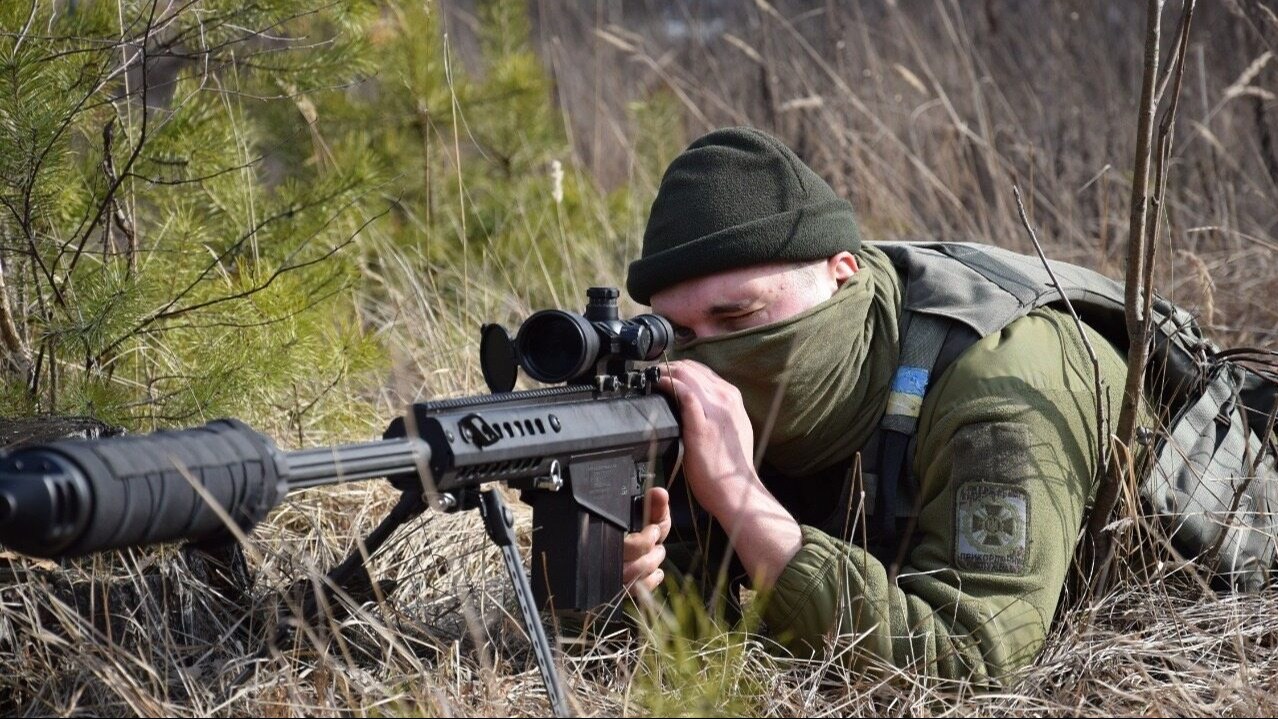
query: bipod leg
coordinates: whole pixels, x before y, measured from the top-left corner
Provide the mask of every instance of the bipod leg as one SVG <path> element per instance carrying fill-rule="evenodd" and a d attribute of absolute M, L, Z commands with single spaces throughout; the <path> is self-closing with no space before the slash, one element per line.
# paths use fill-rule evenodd
<path fill-rule="evenodd" d="M 572 713 L 567 703 L 560 677 L 554 664 L 550 646 L 517 546 L 513 529 L 513 517 L 496 490 L 486 490 L 479 493 L 481 497 L 480 508 L 488 535 L 502 551 L 503 561 L 512 582 L 523 619 L 531 640 L 539 671 L 543 679 L 554 714 L 558 717 L 571 717 Z"/>

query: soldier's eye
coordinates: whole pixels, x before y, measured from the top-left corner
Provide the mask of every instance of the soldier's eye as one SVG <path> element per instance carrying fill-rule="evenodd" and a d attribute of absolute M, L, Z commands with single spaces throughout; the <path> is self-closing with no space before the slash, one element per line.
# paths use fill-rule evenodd
<path fill-rule="evenodd" d="M 740 314 L 734 315 L 727 320 L 728 325 L 735 330 L 749 328 L 754 324 L 753 319 L 760 313 L 763 308 L 759 307 Z"/>

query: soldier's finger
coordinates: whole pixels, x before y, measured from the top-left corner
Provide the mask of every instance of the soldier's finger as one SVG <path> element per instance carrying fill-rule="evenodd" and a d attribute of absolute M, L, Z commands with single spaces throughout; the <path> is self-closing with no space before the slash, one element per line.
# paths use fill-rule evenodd
<path fill-rule="evenodd" d="M 666 375 L 659 380 L 657 387 L 663 393 L 673 397 L 678 401 L 683 421 L 694 425 L 686 429 L 696 431 L 705 420 L 704 404 L 697 390 L 686 382 L 674 377 Z"/>
<path fill-rule="evenodd" d="M 649 492 L 649 521 L 659 527 L 658 543 L 665 541 L 669 534 L 672 524 L 669 493 L 664 488 L 654 487 Z"/>
<path fill-rule="evenodd" d="M 641 531 L 629 534 L 623 539 L 623 560 L 628 562 L 636 560 L 642 557 L 652 550 L 659 542 L 661 535 L 661 528 L 655 524 L 648 524 Z"/>
<path fill-rule="evenodd" d="M 666 551 L 664 546 L 658 544 L 653 550 L 639 559 L 626 563 L 623 569 L 623 583 L 628 584 L 633 583 L 659 569 L 660 564 L 666 558 Z"/>
<path fill-rule="evenodd" d="M 664 571 L 661 569 L 657 569 L 645 578 L 642 583 L 650 592 L 655 590 L 662 582 L 664 578 Z"/>

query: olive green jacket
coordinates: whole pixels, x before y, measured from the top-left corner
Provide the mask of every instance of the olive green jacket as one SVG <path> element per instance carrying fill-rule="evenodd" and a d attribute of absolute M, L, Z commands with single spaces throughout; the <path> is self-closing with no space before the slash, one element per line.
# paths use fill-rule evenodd
<path fill-rule="evenodd" d="M 913 466 L 920 490 L 917 529 L 895 583 L 889 583 L 886 567 L 863 548 L 804 525 L 802 546 L 764 601 L 762 616 L 769 634 L 797 653 L 812 653 L 834 641 L 854 665 L 865 667 L 884 663 L 946 678 L 996 679 L 1030 663 L 1042 647 L 1058 603 L 1098 470 L 1098 433 L 1092 363 L 1073 319 L 1054 310 L 1040 309 L 985 338 L 962 353 L 936 381 L 923 402 Z M 1087 333 L 1100 358 L 1110 417 L 1117 417 L 1125 372 L 1125 361 L 1107 341 L 1089 328 Z"/>

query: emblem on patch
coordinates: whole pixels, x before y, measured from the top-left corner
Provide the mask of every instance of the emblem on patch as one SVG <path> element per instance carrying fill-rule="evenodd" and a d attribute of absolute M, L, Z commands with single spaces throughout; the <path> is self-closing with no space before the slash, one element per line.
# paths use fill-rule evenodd
<path fill-rule="evenodd" d="M 1025 570 L 1029 541 L 1028 532 L 1029 496 L 1025 490 L 1017 486 L 987 483 L 969 482 L 958 486 L 956 507 L 956 537 L 955 554 L 956 564 L 961 568 L 979 571 L 1018 574 Z"/>

